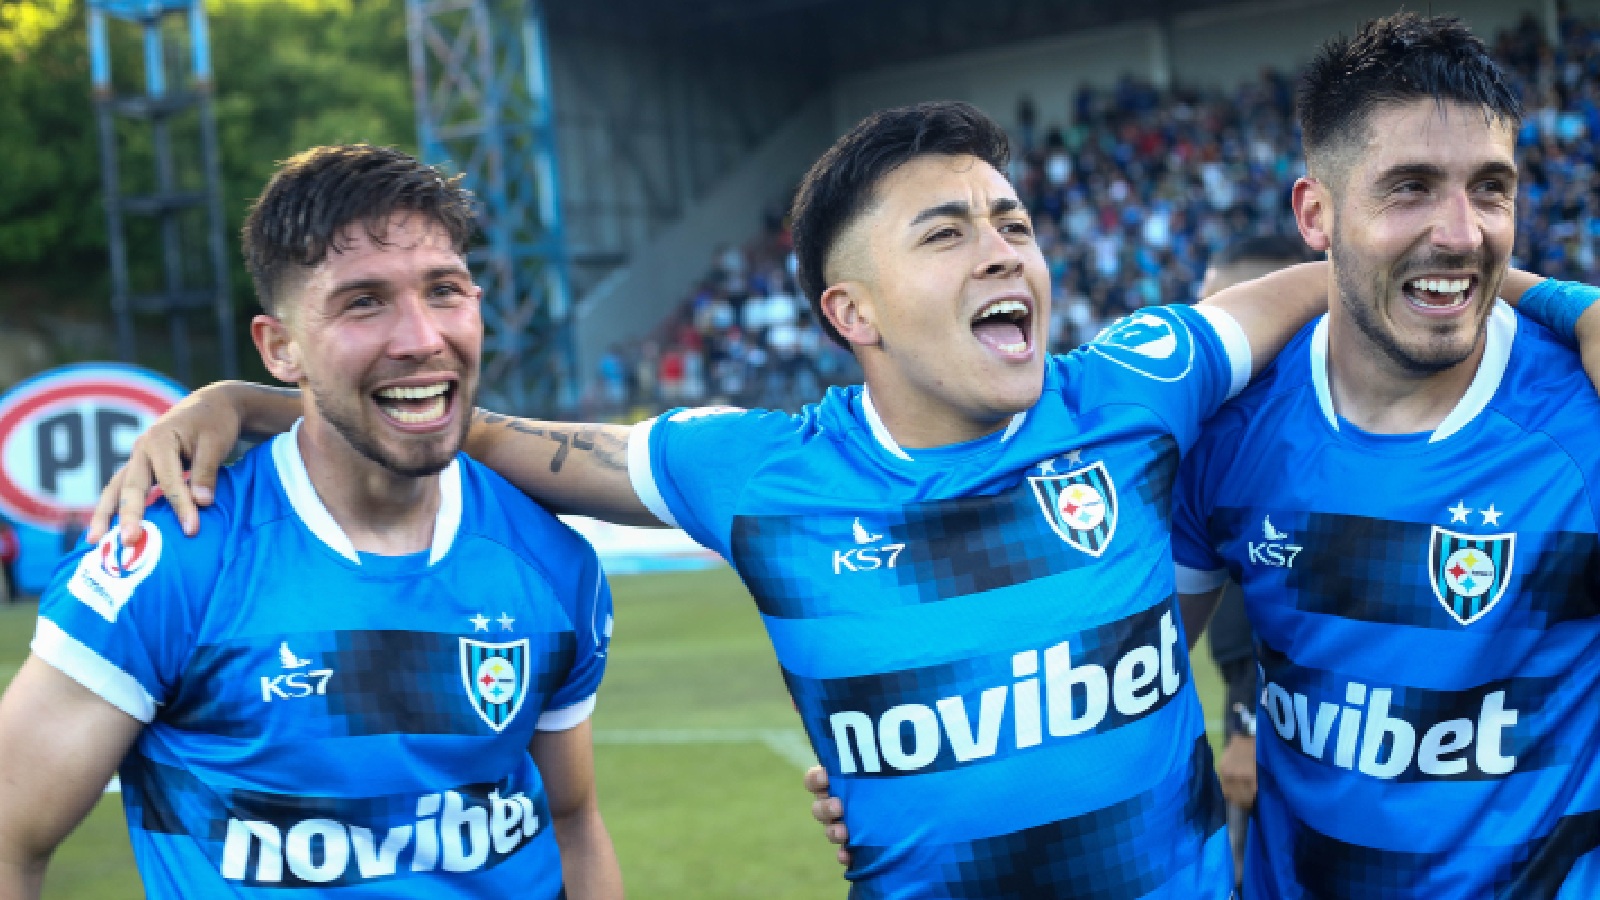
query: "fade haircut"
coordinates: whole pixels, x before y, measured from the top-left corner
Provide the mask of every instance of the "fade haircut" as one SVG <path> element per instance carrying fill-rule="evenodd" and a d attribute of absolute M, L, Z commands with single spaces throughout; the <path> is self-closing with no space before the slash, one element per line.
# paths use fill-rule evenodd
<path fill-rule="evenodd" d="M 475 230 L 476 205 L 472 194 L 460 186 L 461 176 L 448 177 L 397 149 L 361 144 L 314 147 L 285 160 L 248 211 L 242 231 L 243 255 L 261 305 L 270 314 L 282 318 L 286 289 L 291 277 L 320 264 L 330 252 L 343 252 L 349 226 L 360 224 L 375 243 L 384 244 L 388 221 L 395 213 L 414 212 L 427 217 L 444 229 L 457 252 L 464 254 Z"/>
<path fill-rule="evenodd" d="M 1353 37 L 1337 37 L 1324 44 L 1302 74 L 1297 88 L 1298 114 L 1305 157 L 1313 171 L 1331 166 L 1330 176 L 1339 177 L 1335 153 L 1366 139 L 1371 112 L 1383 104 L 1431 98 L 1439 103 L 1455 102 L 1480 107 L 1487 118 L 1516 127 L 1522 119 L 1521 105 L 1499 65 L 1490 57 L 1488 49 L 1458 18 L 1402 12 L 1365 23 Z"/>
<path fill-rule="evenodd" d="M 821 297 L 828 285 L 824 272 L 840 235 L 872 204 L 876 187 L 884 177 L 911 160 L 924 155 L 973 156 L 1004 174 L 1010 157 L 1009 140 L 1004 130 L 984 113 L 967 102 L 935 101 L 883 110 L 870 115 L 832 145 L 807 172 L 798 189 L 791 212 L 791 226 L 797 265 L 797 278 L 819 324 L 833 341 L 847 348 L 848 344 L 822 312 Z"/>

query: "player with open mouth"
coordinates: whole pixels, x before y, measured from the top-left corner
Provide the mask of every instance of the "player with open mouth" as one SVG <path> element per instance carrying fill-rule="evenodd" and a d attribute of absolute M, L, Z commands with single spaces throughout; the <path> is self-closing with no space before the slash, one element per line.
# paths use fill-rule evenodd
<path fill-rule="evenodd" d="M 1007 360 L 1027 361 L 1040 336 L 1034 332 L 1031 298 L 1022 293 L 1014 293 L 991 299 L 981 308 L 973 321 L 972 331 L 980 342 Z"/>

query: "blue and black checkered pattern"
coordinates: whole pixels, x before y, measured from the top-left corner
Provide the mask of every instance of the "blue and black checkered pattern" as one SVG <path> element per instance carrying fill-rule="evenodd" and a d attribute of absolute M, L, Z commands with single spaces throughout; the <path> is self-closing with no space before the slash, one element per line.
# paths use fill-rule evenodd
<path fill-rule="evenodd" d="M 1254 507 L 1218 506 L 1207 520 L 1210 540 L 1225 551 L 1229 568 L 1236 579 L 1260 575 L 1259 567 L 1251 562 L 1248 544 L 1260 542 L 1264 516 L 1292 536 L 1294 545 L 1303 548 L 1285 574 L 1285 586 L 1296 607 L 1305 612 L 1378 623 L 1458 631 L 1464 626 L 1442 605 L 1430 586 L 1429 553 L 1433 524 L 1390 520 L 1370 516 Z M 1505 620 L 1503 627 L 1546 629 L 1564 622 L 1588 620 L 1600 615 L 1600 600 L 1592 586 L 1600 582 L 1600 541 L 1593 532 L 1520 532 L 1512 576 L 1517 601 L 1496 614 Z"/>
<path fill-rule="evenodd" d="M 1600 850 L 1600 811 L 1563 816 L 1534 837 L 1508 844 L 1420 851 L 1380 848 L 1331 837 L 1296 819 L 1259 818 L 1252 833 L 1252 843 L 1289 854 L 1296 881 L 1280 882 L 1271 870 L 1252 875 L 1253 896 L 1312 896 L 1327 900 L 1409 900 L 1420 897 L 1467 897 L 1485 900 L 1552 900 L 1590 896 L 1572 892 L 1568 879 L 1581 859 Z M 1260 772 L 1261 784 L 1268 785 L 1274 776 Z M 1283 829 L 1275 835 L 1267 829 Z"/>
<path fill-rule="evenodd" d="M 479 734 L 484 730 L 465 683 L 458 636 L 433 632 L 376 630 L 351 632 L 272 634 L 197 647 L 187 677 L 160 718 L 175 727 L 238 738 L 252 738 L 270 734 L 275 728 L 290 727 L 299 738 L 392 734 Z M 574 664 L 576 638 L 572 632 L 533 634 L 526 708 L 540 710 Z M 280 691 L 287 675 L 310 687 L 310 695 L 283 697 L 262 684 L 276 679 Z M 285 643 L 309 659 L 306 668 L 286 671 L 279 662 L 278 648 Z"/>
<path fill-rule="evenodd" d="M 886 511 L 872 506 L 819 508 L 800 515 L 735 515 L 731 528 L 732 559 L 764 615 L 781 618 L 809 618 L 836 614 L 860 604 L 860 593 L 840 594 L 843 579 L 852 579 L 849 589 L 869 588 L 876 604 L 891 605 L 939 602 L 1023 584 L 1093 566 L 1097 557 L 1067 545 L 1050 525 L 1029 482 L 1024 477 L 996 494 L 912 503 Z M 1138 453 L 1128 454 L 1135 463 L 1115 469 L 1134 502 L 1124 499 L 1120 514 L 1134 533 L 1154 522 L 1165 528 L 1170 519 L 1171 487 L 1178 459 L 1176 442 L 1164 434 L 1145 442 Z M 854 550 L 852 526 L 858 520 L 881 538 L 870 545 L 881 561 L 872 570 L 842 570 L 833 555 Z M 898 547 L 891 567 L 888 547 Z"/>
<path fill-rule="evenodd" d="M 939 873 L 924 896 L 962 900 L 1136 900 L 1184 882 L 1205 884 L 1204 874 L 1188 871 L 1204 845 L 1222 836 L 1225 817 L 1223 796 L 1211 772 L 1212 754 L 1204 738 L 1195 741 L 1182 776 L 1112 805 L 1055 822 L 964 842 L 920 849 L 917 863 Z M 1149 833 L 1148 828 L 1166 830 L 1165 822 L 1177 805 L 1185 828 L 1165 844 L 1129 843 L 1125 836 Z M 882 847 L 851 845 L 852 863 L 857 870 L 874 865 L 887 851 Z M 876 900 L 894 895 L 858 881 L 850 893 L 851 900 Z"/>
<path fill-rule="evenodd" d="M 1449 435 L 1370 435 L 1346 421 L 1328 422 L 1312 372 L 1311 334 L 1297 338 L 1266 377 L 1220 413 L 1184 465 L 1179 481 L 1174 544 L 1177 563 L 1196 570 L 1229 569 L 1241 585 L 1263 673 L 1257 719 L 1259 792 L 1245 876 L 1247 896 L 1456 900 L 1600 897 L 1600 539 L 1597 534 L 1600 443 L 1592 438 L 1600 403 L 1571 352 L 1556 347 L 1540 329 L 1511 318 L 1514 337 L 1497 392 L 1461 401 L 1481 404 L 1474 418 Z M 1510 339 L 1491 320 L 1489 341 Z"/>
<path fill-rule="evenodd" d="M 551 822 L 548 800 L 539 781 L 520 783 L 510 776 L 497 783 L 447 786 L 429 795 L 404 794 L 368 797 L 327 797 L 214 788 L 180 767 L 158 763 L 137 752 L 126 757 L 120 772 L 128 818 L 149 833 L 190 838 L 221 871 L 232 824 L 234 843 L 240 844 L 240 822 L 253 828 L 241 886 L 280 889 L 337 887 L 402 879 L 418 858 L 425 832 L 433 831 L 432 841 L 446 840 L 483 859 L 473 871 L 493 870 L 522 853 L 535 852 L 535 839 L 548 843 L 543 834 Z M 330 851 L 326 837 L 321 838 L 321 863 L 333 852 L 374 853 L 381 844 L 394 854 L 394 870 L 386 876 L 362 876 L 360 859 L 346 864 L 338 877 L 310 880 L 297 876 L 295 865 L 280 866 L 276 877 L 262 880 L 259 858 L 283 851 L 284 845 L 262 847 L 260 833 L 287 835 L 306 821 L 316 823 L 324 834 L 338 826 L 361 841 L 363 830 L 370 846 L 347 851 Z M 441 823 L 442 798 L 460 807 L 454 820 Z M 498 816 L 502 823 L 498 841 L 491 827 Z M 531 809 L 533 822 L 526 831 L 520 826 Z M 516 830 L 508 829 L 515 808 Z"/>

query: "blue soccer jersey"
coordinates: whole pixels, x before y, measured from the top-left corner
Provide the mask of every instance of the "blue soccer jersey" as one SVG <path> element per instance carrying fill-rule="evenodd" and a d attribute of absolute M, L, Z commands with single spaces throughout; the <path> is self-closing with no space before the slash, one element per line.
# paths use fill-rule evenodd
<path fill-rule="evenodd" d="M 629 472 L 649 509 L 732 561 L 757 603 L 805 728 L 843 803 L 851 837 L 853 898 L 1224 898 L 1231 890 L 1223 814 L 1176 605 L 1169 541 L 1170 492 L 1181 452 L 1198 437 L 1200 423 L 1249 377 L 1249 348 L 1243 332 L 1225 312 L 1151 308 L 1122 321 L 1093 346 L 1048 361 L 1041 400 L 998 434 L 948 448 L 904 450 L 893 441 L 864 388 L 836 389 L 797 416 L 721 409 L 684 410 L 636 426 L 629 443 Z"/>
<path fill-rule="evenodd" d="M 119 770 L 133 849 L 150 898 L 304 896 L 408 898 L 562 896 L 562 876 L 545 789 L 527 750 L 535 731 L 572 728 L 587 719 L 603 671 L 610 627 L 610 597 L 595 554 L 583 540 L 492 473 L 460 456 L 440 474 L 441 501 L 430 552 L 389 558 L 358 553 L 319 500 L 291 432 L 256 450 L 224 472 L 197 538 L 184 538 L 165 502 L 152 508 L 139 541 L 124 545 L 114 530 L 101 544 L 68 559 L 43 598 L 33 649 L 37 655 L 146 725 Z"/>
<path fill-rule="evenodd" d="M 1567 899 L 1600 897 L 1600 547 L 1596 533 L 1600 479 L 1599 404 L 1574 355 L 1501 303 L 1491 313 L 1482 363 L 1462 401 L 1433 433 L 1376 436 L 1335 416 L 1327 381 L 1327 320 L 1301 333 L 1266 374 L 1213 420 L 1182 471 L 1175 510 L 1174 547 L 1184 590 L 1206 589 L 1226 569 L 1242 586 L 1264 676 L 1258 721 L 1259 796 L 1246 862 L 1246 891 L 1255 898 Z"/>

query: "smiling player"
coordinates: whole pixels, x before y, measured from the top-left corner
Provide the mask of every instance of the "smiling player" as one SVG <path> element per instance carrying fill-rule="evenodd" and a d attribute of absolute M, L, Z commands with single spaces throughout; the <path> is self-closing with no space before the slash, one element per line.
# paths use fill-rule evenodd
<path fill-rule="evenodd" d="M 135 857 L 150 898 L 304 896 L 619 898 L 620 874 L 595 798 L 588 718 L 606 658 L 610 601 L 596 556 L 584 541 L 484 468 L 459 456 L 477 381 L 481 344 L 480 297 L 462 258 L 473 227 L 471 197 L 436 171 L 397 151 L 358 145 L 311 150 L 286 162 L 251 210 L 244 235 L 247 262 L 266 312 L 252 322 L 252 336 L 269 371 L 303 389 L 294 427 L 225 471 L 200 537 L 185 541 L 168 506 L 68 557 L 43 597 L 32 653 L 0 701 L 0 898 L 37 897 L 49 856 L 119 771 Z"/>
<path fill-rule="evenodd" d="M 1269 372 L 1215 418 L 1186 463 L 1175 506 L 1174 540 L 1182 590 L 1198 592 L 1230 572 L 1241 584 L 1262 667 L 1257 816 L 1247 845 L 1246 891 L 1254 897 L 1570 899 L 1600 895 L 1600 535 L 1600 448 L 1592 436 L 1600 406 L 1574 355 L 1494 298 L 1514 242 L 1518 104 L 1482 44 L 1454 19 L 1407 15 L 1370 22 L 1353 37 L 1328 43 L 1301 79 L 1300 106 L 1309 176 L 1295 185 L 1295 213 L 1308 244 L 1332 252 L 1334 297 L 1328 316 L 1296 338 Z M 1523 304 L 1560 288 L 1545 282 Z"/>

